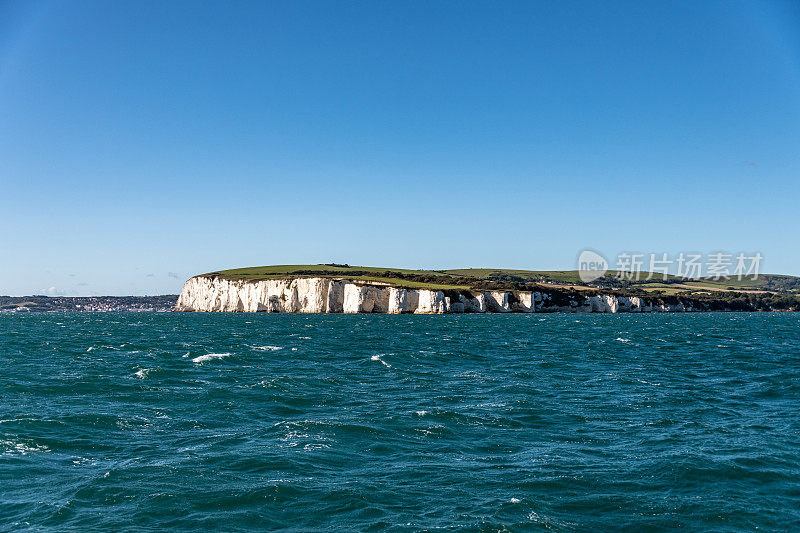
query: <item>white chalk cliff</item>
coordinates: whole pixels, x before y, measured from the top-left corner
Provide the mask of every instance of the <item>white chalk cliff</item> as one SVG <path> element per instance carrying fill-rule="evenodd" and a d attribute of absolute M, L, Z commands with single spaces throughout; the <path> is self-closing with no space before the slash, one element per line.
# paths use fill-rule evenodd
<path fill-rule="evenodd" d="M 318 277 L 299 277 L 291 279 L 261 280 L 241 280 L 229 279 L 216 275 L 204 275 L 191 278 L 185 283 L 175 307 L 175 311 L 220 312 L 341 313 L 440 314 L 448 313 L 577 312 L 611 313 L 630 312 L 678 312 L 697 311 L 690 302 L 666 303 L 658 299 L 647 299 L 610 294 L 579 296 L 565 300 L 545 291 L 524 292 L 518 291 L 449 291 L 401 288 L 375 282 L 366 283 L 344 279 L 334 279 Z"/>

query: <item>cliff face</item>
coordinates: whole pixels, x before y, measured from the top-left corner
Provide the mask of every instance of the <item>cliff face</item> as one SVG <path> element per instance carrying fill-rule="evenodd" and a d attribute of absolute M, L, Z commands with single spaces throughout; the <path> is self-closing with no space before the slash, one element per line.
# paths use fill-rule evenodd
<path fill-rule="evenodd" d="M 399 288 L 377 283 L 367 284 L 345 280 L 315 277 L 280 280 L 231 280 L 216 276 L 198 276 L 186 281 L 175 307 L 177 311 L 225 312 L 340 313 L 392 313 L 441 314 L 445 313 L 574 312 L 614 313 L 625 312 L 675 312 L 698 311 L 690 302 L 678 301 L 669 305 L 662 301 L 608 294 L 580 297 L 566 301 L 546 292 L 490 291 L 464 291 L 448 296 L 442 290 L 413 289 Z"/>

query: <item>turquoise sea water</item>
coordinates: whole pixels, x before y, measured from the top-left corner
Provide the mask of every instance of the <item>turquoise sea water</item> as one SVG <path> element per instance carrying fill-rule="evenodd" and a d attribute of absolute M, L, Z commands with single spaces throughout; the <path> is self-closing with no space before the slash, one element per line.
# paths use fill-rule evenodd
<path fill-rule="evenodd" d="M 0 314 L 0 529 L 109 530 L 219 529 L 372 530 L 670 530 L 797 530 L 800 525 L 800 314 L 584 315 L 462 315 L 438 316 L 227 314 Z"/>

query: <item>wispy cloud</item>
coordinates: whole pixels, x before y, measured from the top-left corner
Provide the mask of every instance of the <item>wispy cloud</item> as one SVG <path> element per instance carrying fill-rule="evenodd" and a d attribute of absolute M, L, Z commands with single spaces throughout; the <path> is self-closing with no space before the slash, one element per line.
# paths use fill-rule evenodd
<path fill-rule="evenodd" d="M 62 290 L 57 289 L 55 286 L 52 286 L 46 289 L 42 289 L 42 294 L 43 294 L 51 296 L 62 295 L 66 293 Z"/>
<path fill-rule="evenodd" d="M 148 278 L 154 277 L 156 276 L 152 273 L 149 273 L 145 276 Z"/>
<path fill-rule="evenodd" d="M 178 273 L 172 272 L 168 272 L 168 274 L 167 274 L 169 278 L 179 279 L 179 277 Z"/>

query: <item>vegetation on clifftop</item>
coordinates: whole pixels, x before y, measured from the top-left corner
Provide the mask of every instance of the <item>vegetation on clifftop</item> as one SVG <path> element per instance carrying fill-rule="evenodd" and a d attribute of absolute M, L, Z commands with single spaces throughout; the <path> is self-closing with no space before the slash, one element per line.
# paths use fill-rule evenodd
<path fill-rule="evenodd" d="M 284 279 L 300 277 L 323 277 L 347 279 L 355 281 L 384 283 L 400 287 L 449 291 L 480 290 L 543 291 L 558 296 L 560 300 L 580 299 L 591 294 L 612 291 L 619 295 L 655 298 L 665 301 L 681 299 L 689 300 L 700 306 L 715 309 L 761 310 L 776 309 L 800 309 L 800 278 L 791 276 L 763 275 L 756 280 L 746 279 L 690 279 L 669 275 L 665 281 L 660 274 L 651 280 L 632 281 L 621 279 L 614 270 L 591 285 L 581 282 L 577 271 L 536 271 L 505 269 L 465 269 L 431 270 L 354 266 L 343 264 L 318 264 L 314 265 L 283 265 L 252 267 L 218 271 L 205 275 L 233 279 L 255 280 L 268 279 Z"/>

